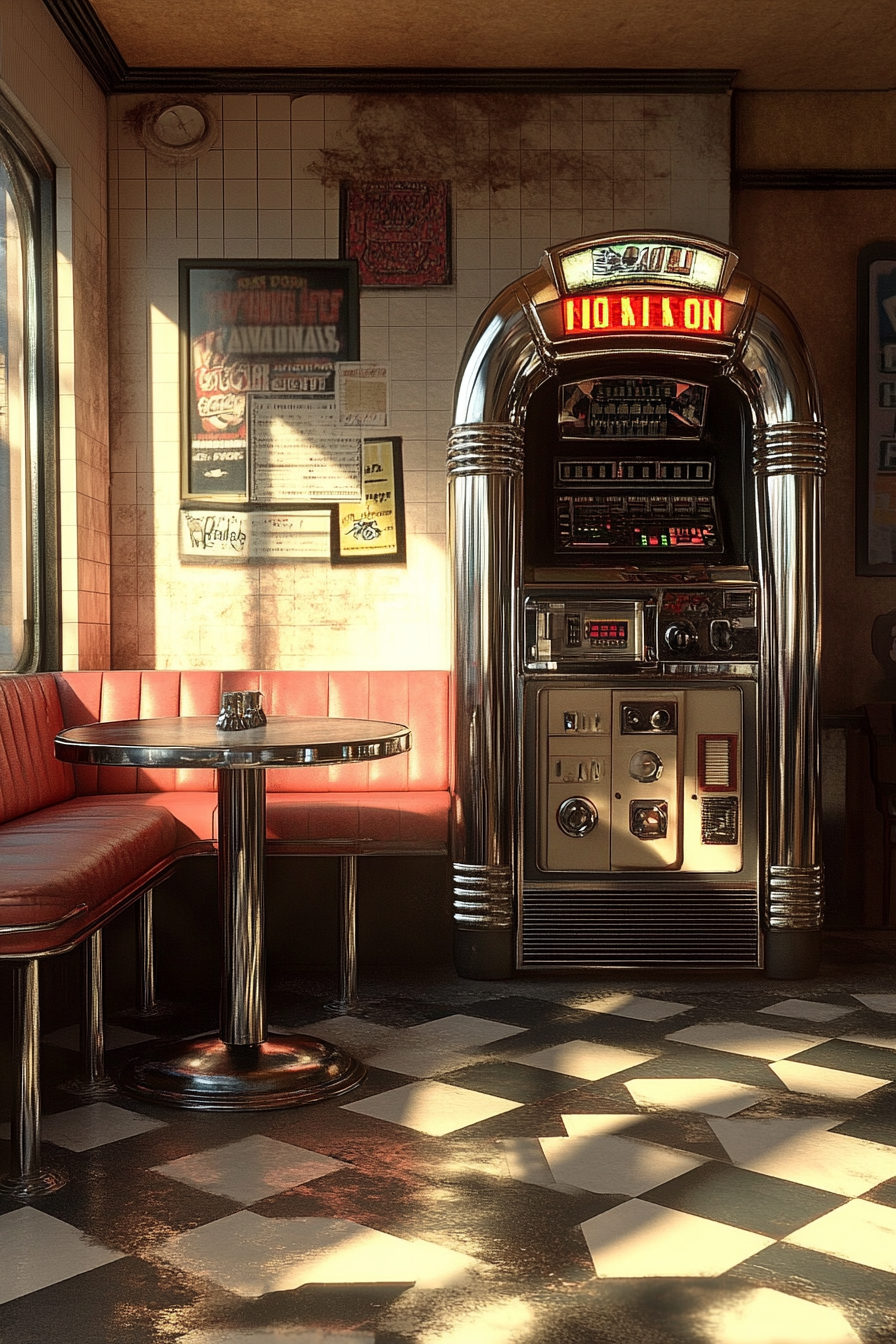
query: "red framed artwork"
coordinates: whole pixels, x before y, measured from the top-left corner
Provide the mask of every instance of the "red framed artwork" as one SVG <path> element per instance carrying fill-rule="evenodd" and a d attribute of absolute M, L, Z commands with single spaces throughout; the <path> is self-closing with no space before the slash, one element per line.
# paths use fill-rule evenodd
<path fill-rule="evenodd" d="M 440 286 L 451 283 L 450 210 L 450 182 L 446 181 L 344 182 L 341 191 L 341 254 L 343 258 L 357 260 L 361 285 L 387 288 Z"/>

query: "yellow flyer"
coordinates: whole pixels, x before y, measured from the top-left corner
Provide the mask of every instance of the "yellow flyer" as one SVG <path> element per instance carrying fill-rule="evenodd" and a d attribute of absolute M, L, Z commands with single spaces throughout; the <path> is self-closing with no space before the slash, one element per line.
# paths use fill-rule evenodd
<path fill-rule="evenodd" d="M 365 440 L 362 446 L 362 498 L 360 502 L 341 503 L 333 510 L 337 515 L 332 558 L 334 563 L 405 562 L 405 539 L 401 439 L 391 438 Z"/>

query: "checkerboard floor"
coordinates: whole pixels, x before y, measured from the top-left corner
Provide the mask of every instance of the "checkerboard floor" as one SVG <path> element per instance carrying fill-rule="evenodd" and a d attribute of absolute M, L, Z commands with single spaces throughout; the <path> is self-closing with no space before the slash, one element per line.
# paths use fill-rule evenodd
<path fill-rule="evenodd" d="M 757 975 L 553 979 L 524 976 L 499 985 L 460 981 L 452 974 L 365 980 L 365 1016 L 326 1019 L 312 984 L 282 985 L 274 997 L 273 1025 L 333 1040 L 366 1062 L 367 1079 L 354 1093 L 298 1110 L 238 1115 L 177 1111 L 118 1097 L 81 1105 L 55 1085 L 76 1069 L 77 1032 L 54 1031 L 45 1041 L 45 1159 L 68 1170 L 70 1182 L 60 1193 L 25 1206 L 0 1196 L 0 1339 L 22 1344 L 75 1340 L 112 1344 L 598 1344 L 880 1344 L 896 1339 L 896 998 L 886 966 L 831 965 L 823 979 L 782 986 Z M 177 1034 L 178 1020 L 138 1021 L 110 1039 L 112 1068 L 157 1034 Z"/>

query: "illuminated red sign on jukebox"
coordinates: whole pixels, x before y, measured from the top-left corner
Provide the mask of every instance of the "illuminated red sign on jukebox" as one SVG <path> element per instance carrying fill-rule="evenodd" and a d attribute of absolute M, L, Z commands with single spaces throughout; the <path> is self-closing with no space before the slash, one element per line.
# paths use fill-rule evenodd
<path fill-rule="evenodd" d="M 609 292 L 605 294 L 563 299 L 563 321 L 565 334 L 640 331 L 670 331 L 722 337 L 726 335 L 726 304 L 721 298 L 700 296 L 685 292 L 657 294 Z"/>

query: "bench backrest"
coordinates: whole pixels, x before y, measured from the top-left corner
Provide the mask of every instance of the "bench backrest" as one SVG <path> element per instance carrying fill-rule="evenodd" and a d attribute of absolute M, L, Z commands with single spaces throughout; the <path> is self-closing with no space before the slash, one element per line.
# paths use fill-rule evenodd
<path fill-rule="evenodd" d="M 51 675 L 10 675 L 0 676 L 0 822 L 5 822 L 68 799 L 76 793 L 72 768 L 54 757 L 53 741 L 55 736 L 65 726 L 54 679 Z"/>
<path fill-rule="evenodd" d="M 224 690 L 261 689 L 267 714 L 365 718 L 403 723 L 412 728 L 414 746 L 410 753 L 379 763 L 322 768 L 274 769 L 267 773 L 268 792 L 433 791 L 448 789 L 448 673 L 444 671 L 379 672 L 273 671 L 217 672 L 205 671 L 148 670 L 55 673 L 65 727 L 103 720 L 217 714 Z M 214 790 L 214 771 L 77 766 L 74 771 L 78 793 L 155 792 L 173 790 Z"/>

